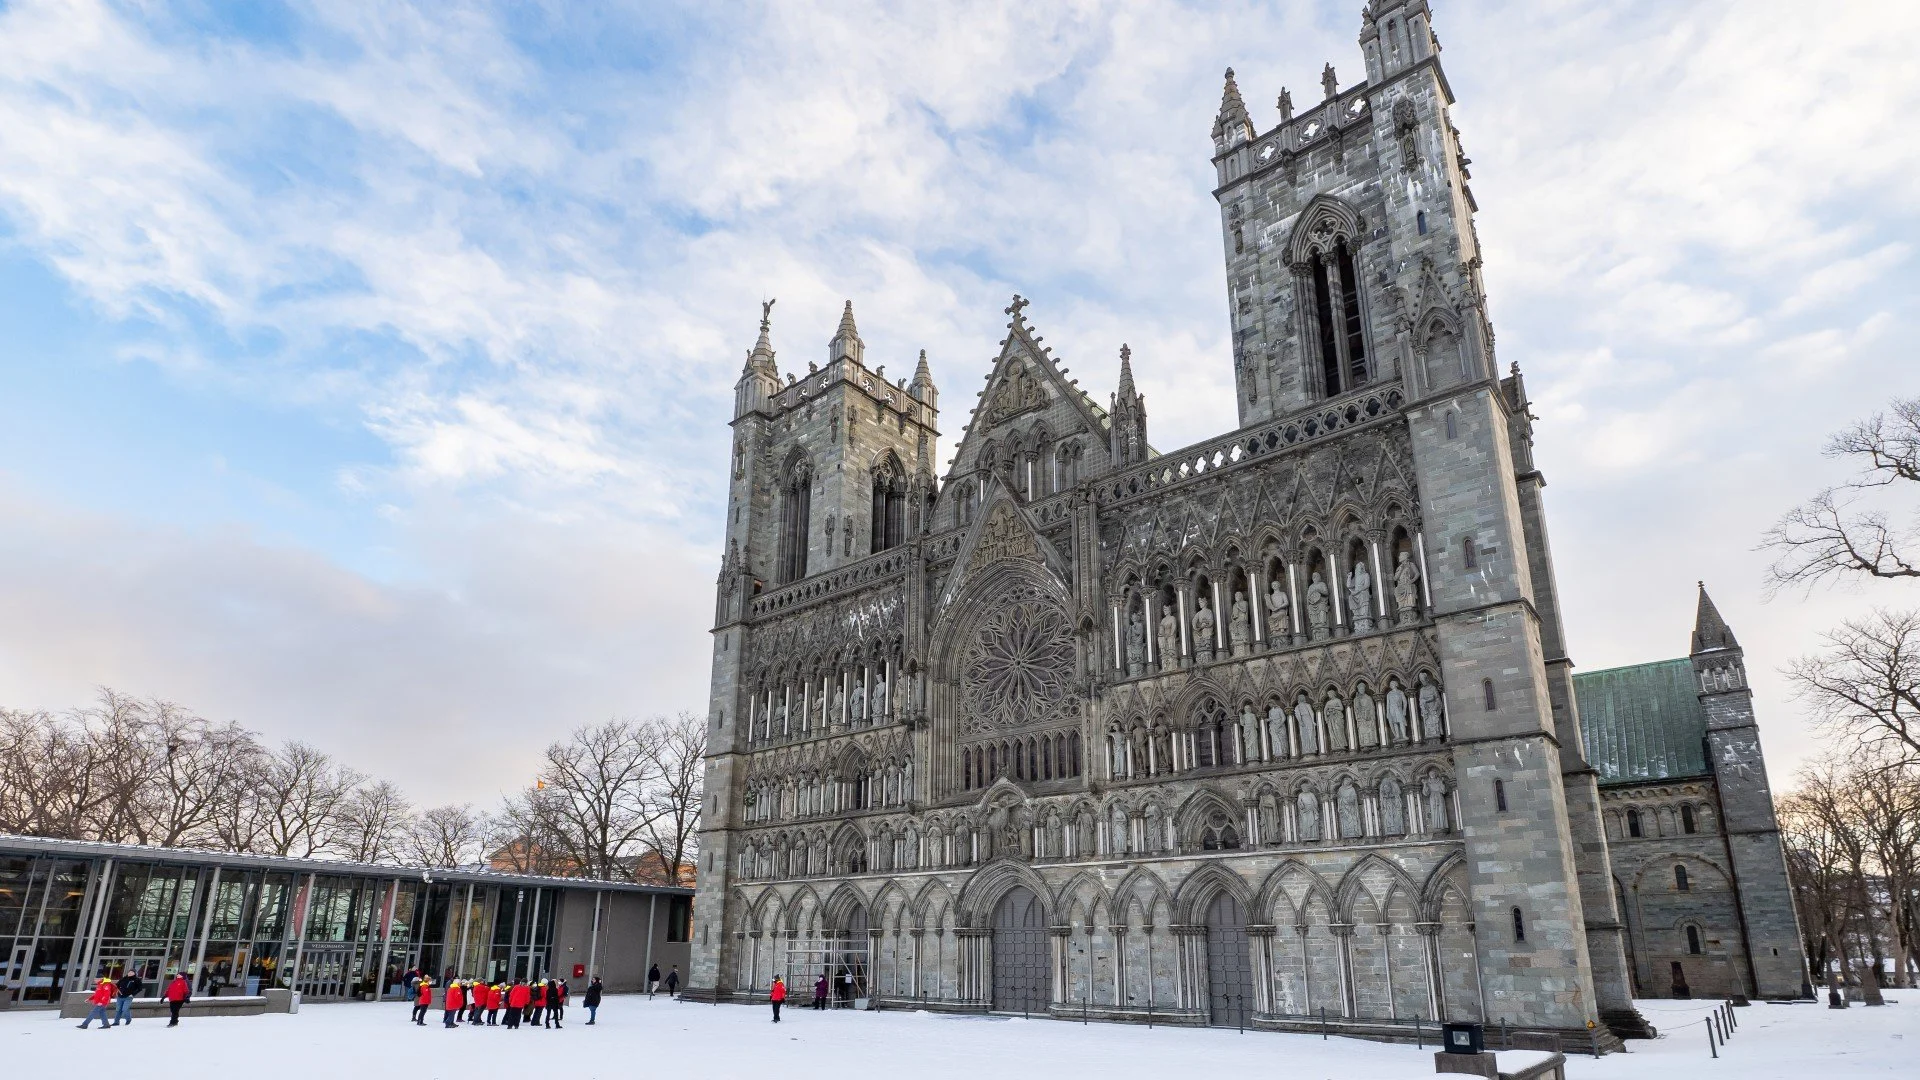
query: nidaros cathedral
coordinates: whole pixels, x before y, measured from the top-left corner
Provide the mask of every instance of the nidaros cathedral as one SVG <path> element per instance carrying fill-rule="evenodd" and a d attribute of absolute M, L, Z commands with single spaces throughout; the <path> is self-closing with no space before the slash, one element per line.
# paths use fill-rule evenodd
<path fill-rule="evenodd" d="M 1410 1035 L 1413 1023 L 1477 1018 L 1587 1037 L 1642 1033 L 1634 993 L 1800 994 L 1806 976 L 1739 652 L 1722 624 L 1654 678 L 1606 680 L 1608 761 L 1591 765 L 1562 631 L 1523 381 L 1499 369 L 1483 297 L 1473 198 L 1425 0 L 1373 0 L 1362 22 L 1366 80 L 1342 90 L 1329 64 L 1320 102 L 1296 113 L 1287 93 L 1263 131 L 1228 73 L 1213 133 L 1239 416 L 1236 431 L 1174 452 L 1154 450 L 1126 346 L 1105 408 L 1067 379 L 1016 296 L 1006 337 L 945 476 L 936 480 L 937 393 L 924 352 L 911 377 L 892 380 L 866 356 L 849 303 L 822 363 L 782 376 L 764 319 L 736 390 L 727 544 L 717 597 L 707 789 L 691 983 L 694 995 L 762 1001 L 773 975 L 872 1004 Z M 1624 844 L 1632 812 L 1633 874 L 1615 867 L 1608 833 Z"/>

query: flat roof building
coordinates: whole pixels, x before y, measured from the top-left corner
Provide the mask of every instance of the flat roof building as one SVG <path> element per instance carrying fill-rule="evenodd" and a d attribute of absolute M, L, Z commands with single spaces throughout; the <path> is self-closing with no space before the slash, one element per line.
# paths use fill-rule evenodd
<path fill-rule="evenodd" d="M 403 974 L 423 970 L 440 985 L 450 978 L 582 977 L 599 973 L 610 992 L 641 989 L 649 965 L 688 970 L 692 889 L 462 869 L 434 869 L 0 835 L 0 993 L 23 1003 L 57 1004 L 61 993 L 132 970 L 154 985 L 167 971 L 189 971 L 197 994 L 254 993 L 273 987 L 297 990 L 308 1000 L 367 1000 L 404 994 Z"/>

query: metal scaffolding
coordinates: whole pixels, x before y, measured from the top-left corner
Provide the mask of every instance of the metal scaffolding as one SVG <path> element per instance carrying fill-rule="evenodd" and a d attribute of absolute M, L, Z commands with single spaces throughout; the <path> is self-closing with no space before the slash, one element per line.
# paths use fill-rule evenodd
<path fill-rule="evenodd" d="M 790 1008 L 809 1007 L 814 1002 L 816 982 L 824 975 L 828 983 L 826 1008 L 864 1009 L 868 1006 L 871 966 L 871 938 L 862 932 L 859 936 L 797 938 L 788 940 L 783 973 L 790 988 Z"/>

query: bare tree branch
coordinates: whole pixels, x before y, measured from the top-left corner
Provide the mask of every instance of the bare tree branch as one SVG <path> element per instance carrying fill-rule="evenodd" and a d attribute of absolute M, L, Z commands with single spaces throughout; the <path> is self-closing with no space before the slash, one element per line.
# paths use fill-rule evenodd
<path fill-rule="evenodd" d="M 1856 738 L 1870 746 L 1887 749 L 1895 762 L 1920 764 L 1920 613 L 1877 610 L 1870 616 L 1850 621 L 1823 636 L 1824 650 L 1796 661 L 1785 671 L 1799 698 L 1808 703 L 1818 723 L 1832 731 Z"/>
<path fill-rule="evenodd" d="M 1901 484 L 1920 484 L 1920 398 L 1896 399 L 1889 414 L 1877 414 L 1836 435 L 1825 449 L 1826 455 L 1852 461 L 1860 471 L 1849 481 L 1824 490 L 1785 514 L 1763 537 L 1762 546 L 1775 549 L 1780 554 L 1768 570 L 1770 592 L 1791 587 L 1809 587 L 1824 580 L 1853 576 L 1888 579 L 1920 577 L 1920 526 L 1895 527 L 1885 511 L 1862 501 L 1858 493 L 1889 489 Z"/>

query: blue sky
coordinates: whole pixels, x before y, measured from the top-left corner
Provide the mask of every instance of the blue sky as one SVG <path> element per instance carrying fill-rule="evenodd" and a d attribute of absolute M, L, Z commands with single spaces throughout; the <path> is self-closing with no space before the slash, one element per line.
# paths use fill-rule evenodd
<path fill-rule="evenodd" d="M 492 800 L 558 730 L 610 716 L 702 708 L 731 389 L 765 296 L 777 296 L 774 342 L 788 368 L 823 356 L 843 299 L 853 299 L 871 358 L 903 373 L 925 347 L 942 391 L 950 451 L 1016 290 L 1083 385 L 1103 397 L 1126 340 L 1163 449 L 1213 436 L 1232 424 L 1220 242 L 1207 157 L 1222 68 L 1231 65 L 1262 124 L 1283 84 L 1310 97 L 1323 61 L 1358 79 L 1356 3 L 775 4 L 129 3 L 0 0 L 0 516 L 0 702 L 64 708 L 105 683 L 318 744 L 428 800 Z M 1682 653 L 1697 579 L 1705 578 L 1749 650 L 1779 775 L 1814 745 L 1774 672 L 1844 613 L 1915 598 L 1894 588 L 1761 600 L 1759 534 L 1783 508 L 1838 475 L 1816 453 L 1827 432 L 1920 385 L 1913 354 L 1920 77 L 1910 54 L 1920 15 L 1904 4 L 1436 2 L 1436 23 L 1472 170 L 1500 357 L 1528 371 L 1573 656 L 1585 670 Z"/>

